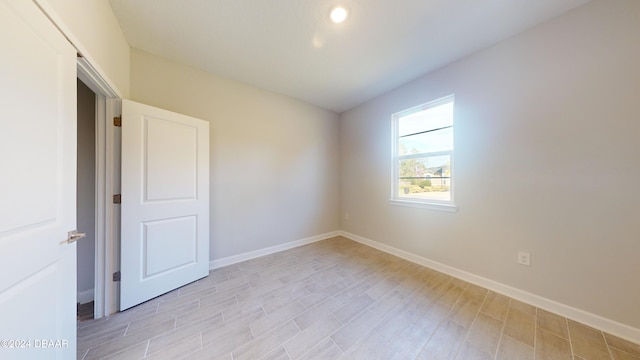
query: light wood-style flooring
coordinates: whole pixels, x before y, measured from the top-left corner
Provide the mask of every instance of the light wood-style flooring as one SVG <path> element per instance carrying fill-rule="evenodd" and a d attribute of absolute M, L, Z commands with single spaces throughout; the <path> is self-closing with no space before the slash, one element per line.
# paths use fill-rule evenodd
<path fill-rule="evenodd" d="M 78 359 L 266 359 L 497 359 L 640 360 L 640 346 L 466 282 L 384 253 L 341 237 L 337 237 L 305 246 L 247 261 L 212 271 L 208 277 L 111 317 L 78 323 Z"/>

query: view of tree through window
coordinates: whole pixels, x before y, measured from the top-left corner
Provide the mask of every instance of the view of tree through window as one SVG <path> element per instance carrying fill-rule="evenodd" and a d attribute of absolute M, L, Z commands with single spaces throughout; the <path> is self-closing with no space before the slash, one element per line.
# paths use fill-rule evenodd
<path fill-rule="evenodd" d="M 453 96 L 445 98 L 410 109 L 394 115 L 394 131 L 397 135 L 395 153 L 396 165 L 394 170 L 395 174 L 394 198 L 408 198 L 412 200 L 420 200 L 442 202 L 452 202 L 452 172 L 451 165 L 453 149 Z"/>

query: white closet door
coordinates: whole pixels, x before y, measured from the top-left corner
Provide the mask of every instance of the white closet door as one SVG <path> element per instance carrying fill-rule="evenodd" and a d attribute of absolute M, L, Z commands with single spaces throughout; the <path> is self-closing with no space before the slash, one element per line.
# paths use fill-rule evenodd
<path fill-rule="evenodd" d="M 67 242 L 69 232 L 75 229 L 76 195 L 76 51 L 31 0 L 0 0 L 0 46 L 4 49 L 0 58 L 0 164 L 0 342 L 0 359 L 75 359 L 76 352 L 76 245 L 73 241 Z"/>

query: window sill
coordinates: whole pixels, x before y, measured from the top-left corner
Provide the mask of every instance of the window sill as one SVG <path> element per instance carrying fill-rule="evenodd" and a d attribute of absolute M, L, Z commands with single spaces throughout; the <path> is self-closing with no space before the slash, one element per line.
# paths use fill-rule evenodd
<path fill-rule="evenodd" d="M 406 200 L 390 199 L 389 202 L 392 205 L 410 207 L 420 208 L 424 209 L 440 211 L 449 212 L 457 212 L 458 208 L 457 206 L 452 204 L 436 203 L 431 203 L 418 201 Z"/>

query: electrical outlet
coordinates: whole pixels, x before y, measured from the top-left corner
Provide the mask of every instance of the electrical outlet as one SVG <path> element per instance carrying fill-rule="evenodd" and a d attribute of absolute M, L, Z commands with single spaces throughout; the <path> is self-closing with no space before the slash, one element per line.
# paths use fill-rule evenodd
<path fill-rule="evenodd" d="M 344 216 L 345 220 L 350 220 L 350 215 L 347 211 Z"/>
<path fill-rule="evenodd" d="M 518 252 L 517 257 L 518 255 L 517 259 L 518 263 L 525 266 L 530 266 L 530 254 L 525 252 Z"/>

